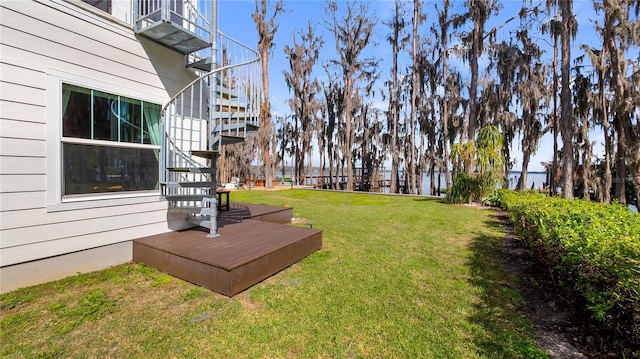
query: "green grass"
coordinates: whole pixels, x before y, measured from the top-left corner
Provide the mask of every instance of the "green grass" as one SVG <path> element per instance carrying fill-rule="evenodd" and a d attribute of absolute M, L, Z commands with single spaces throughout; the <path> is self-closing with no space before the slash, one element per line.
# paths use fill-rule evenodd
<path fill-rule="evenodd" d="M 530 326 L 517 311 L 522 302 L 511 277 L 505 271 L 501 248 L 501 230 L 494 220 L 492 211 L 444 204 L 435 199 L 314 191 L 287 190 L 283 191 L 240 191 L 232 193 L 231 200 L 294 207 L 294 215 L 323 230 L 323 248 L 271 278 L 230 299 L 138 264 L 130 264 L 0 295 L 1 344 L 2 357 L 208 357 L 287 358 L 310 357 L 545 358 L 545 354 L 534 346 Z"/>

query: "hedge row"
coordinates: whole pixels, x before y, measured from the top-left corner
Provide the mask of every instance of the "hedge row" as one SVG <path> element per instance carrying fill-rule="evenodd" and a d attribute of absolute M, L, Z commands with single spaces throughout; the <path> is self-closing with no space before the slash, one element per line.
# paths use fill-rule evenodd
<path fill-rule="evenodd" d="M 640 215 L 621 205 L 608 205 L 579 200 L 570 200 L 548 197 L 535 193 L 518 194 L 512 191 L 504 190 L 499 193 L 500 207 L 507 210 L 517 231 L 542 262 L 547 264 L 563 283 L 573 289 L 582 298 L 593 318 L 600 322 L 619 336 L 625 342 L 640 346 Z"/>

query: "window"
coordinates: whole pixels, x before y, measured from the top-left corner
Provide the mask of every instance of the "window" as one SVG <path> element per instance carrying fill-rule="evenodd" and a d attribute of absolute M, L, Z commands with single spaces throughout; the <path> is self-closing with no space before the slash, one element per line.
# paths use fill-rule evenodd
<path fill-rule="evenodd" d="M 81 0 L 84 2 L 99 9 L 108 13 L 111 14 L 111 0 Z"/>
<path fill-rule="evenodd" d="M 89 194 L 157 190 L 159 181 L 159 163 L 160 125 L 161 109 L 159 105 L 114 94 L 63 83 L 62 90 L 62 197 L 66 198 Z"/>

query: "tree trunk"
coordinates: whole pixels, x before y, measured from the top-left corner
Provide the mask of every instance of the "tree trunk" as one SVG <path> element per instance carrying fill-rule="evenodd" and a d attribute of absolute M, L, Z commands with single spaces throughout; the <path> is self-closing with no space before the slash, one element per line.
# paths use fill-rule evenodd
<path fill-rule="evenodd" d="M 353 140 L 354 130 L 352 112 L 352 101 L 353 91 L 352 80 L 349 76 L 345 76 L 344 80 L 345 86 L 344 110 L 345 118 L 345 149 L 343 156 L 347 166 L 347 172 L 346 191 L 353 191 L 354 175 L 352 157 Z M 349 71 L 350 74 L 354 72 Z"/>
<path fill-rule="evenodd" d="M 528 149 L 524 149 L 523 152 L 522 168 L 520 177 L 516 186 L 516 190 L 520 191 L 522 190 L 526 190 L 527 188 L 528 166 L 528 165 L 530 161 L 530 153 Z"/>
<path fill-rule="evenodd" d="M 605 153 L 604 164 L 604 180 L 602 192 L 602 201 L 605 203 L 611 203 L 611 197 L 612 177 L 611 168 L 611 154 L 612 146 L 611 135 L 609 127 L 609 121 L 607 103 L 605 93 L 604 65 L 606 60 L 606 38 L 603 42 L 603 47 L 600 56 L 600 67 L 598 73 L 599 98 L 601 110 L 601 121 L 603 129 Z"/>
<path fill-rule="evenodd" d="M 574 123 L 573 119 L 570 84 L 570 73 L 571 69 L 570 65 L 571 57 L 570 44 L 571 30 L 572 6 L 573 0 L 560 1 L 561 15 L 562 19 L 561 46 L 561 94 L 560 98 L 561 102 L 561 117 L 560 130 L 563 144 L 562 151 L 562 174 L 563 178 L 562 189 L 562 194 L 563 198 L 574 199 L 573 190 L 574 177 L 573 160 L 573 143 Z"/>
<path fill-rule="evenodd" d="M 625 194 L 626 190 L 626 185 L 625 181 L 627 170 L 626 172 L 626 167 L 624 155 L 625 147 L 624 131 L 621 127 L 620 120 L 614 120 L 616 125 L 617 135 L 617 141 L 616 158 L 617 156 L 616 165 L 615 192 L 615 199 L 617 199 L 619 203 L 626 204 L 626 198 Z"/>
<path fill-rule="evenodd" d="M 558 107 L 557 103 L 558 95 L 558 78 L 557 74 L 558 62 L 558 35 L 556 31 L 552 30 L 554 44 L 553 47 L 553 112 L 552 116 L 553 150 L 551 173 L 549 183 L 551 196 L 556 196 L 558 184 L 557 182 L 558 166 Z"/>
<path fill-rule="evenodd" d="M 398 82 L 398 55 L 400 46 L 399 41 L 400 26 L 399 19 L 400 5 L 399 0 L 395 1 L 395 14 L 393 26 L 393 34 L 391 39 L 393 59 L 391 72 L 392 80 L 391 88 L 389 90 L 389 110 L 391 129 L 391 155 L 392 159 L 391 164 L 390 193 L 399 193 L 398 177 L 399 167 L 398 126 L 399 118 L 399 106 L 400 90 Z"/>
<path fill-rule="evenodd" d="M 482 15 L 474 19 L 474 27 L 472 31 L 472 38 L 470 62 L 470 67 L 471 77 L 469 91 L 469 113 L 467 129 L 467 133 L 468 141 L 474 141 L 477 128 L 478 119 L 477 118 L 477 98 L 479 70 L 479 60 L 481 55 L 481 51 L 484 32 L 483 25 L 485 24 L 478 18 L 483 16 Z M 481 6 L 478 4 L 472 4 L 469 6 Z M 478 0 L 477 2 L 484 1 L 482 0 Z M 483 11 L 479 9 L 475 11 Z"/>

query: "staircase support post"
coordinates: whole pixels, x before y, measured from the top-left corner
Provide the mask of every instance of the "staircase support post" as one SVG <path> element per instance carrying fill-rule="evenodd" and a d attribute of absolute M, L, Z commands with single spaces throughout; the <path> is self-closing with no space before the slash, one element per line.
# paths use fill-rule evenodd
<path fill-rule="evenodd" d="M 209 206 L 209 233 L 206 237 L 213 238 L 217 237 L 220 235 L 217 231 L 217 195 L 214 193 L 213 197 L 204 198 L 202 203 L 207 202 Z"/>
<path fill-rule="evenodd" d="M 210 210 L 209 233 L 208 237 L 216 237 L 220 235 L 217 232 L 217 196 L 216 192 L 217 188 L 216 177 L 217 177 L 216 162 L 218 156 L 212 155 L 210 159 L 210 167 L 212 170 L 210 174 L 211 183 L 210 192 L 213 198 L 210 202 Z M 209 88 L 209 109 L 208 113 L 209 131 L 209 151 L 218 150 L 220 148 L 214 148 L 213 134 L 217 127 L 214 114 L 218 111 L 216 107 L 217 89 L 217 81 L 214 75 L 210 75 Z M 217 48 L 218 4 L 218 0 L 212 0 L 211 7 L 211 27 L 210 32 L 211 42 L 211 70 L 217 69 Z"/>

